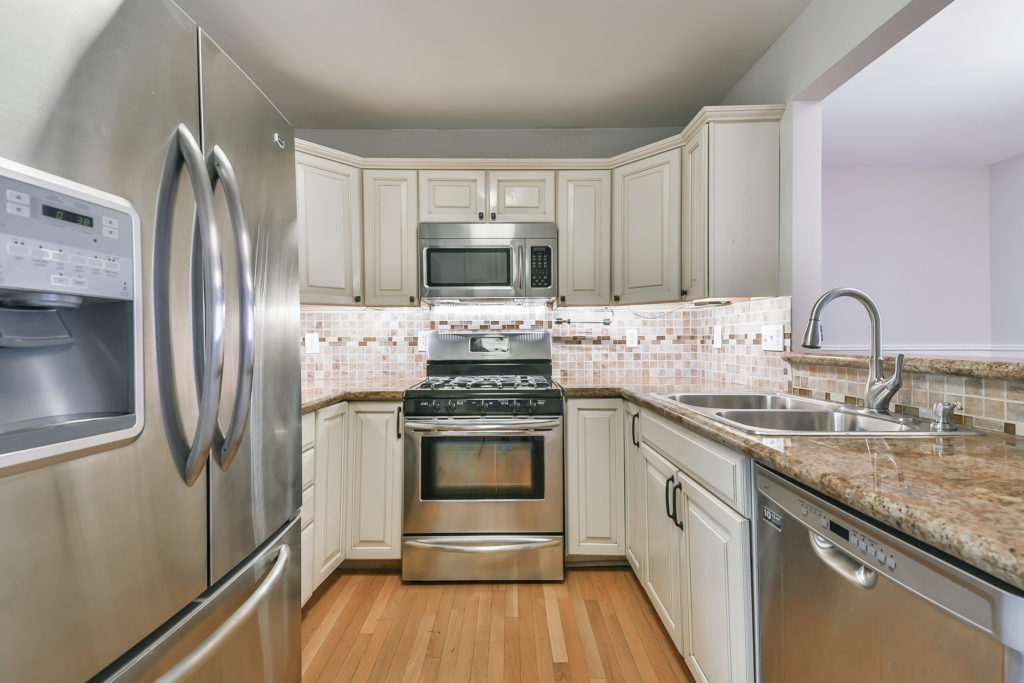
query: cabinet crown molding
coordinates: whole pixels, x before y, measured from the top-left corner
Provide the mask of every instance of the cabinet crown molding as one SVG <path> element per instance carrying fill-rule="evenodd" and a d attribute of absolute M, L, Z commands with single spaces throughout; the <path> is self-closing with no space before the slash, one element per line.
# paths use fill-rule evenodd
<path fill-rule="evenodd" d="M 302 139 L 295 139 L 295 150 L 354 166 L 361 169 L 430 170 L 609 170 L 655 154 L 684 146 L 707 122 L 723 122 L 779 121 L 785 111 L 785 105 L 742 105 L 738 106 L 710 106 L 702 108 L 680 133 L 612 157 L 600 158 L 525 159 L 513 158 L 500 159 L 460 158 L 445 159 L 431 158 L 378 158 L 362 157 Z"/>

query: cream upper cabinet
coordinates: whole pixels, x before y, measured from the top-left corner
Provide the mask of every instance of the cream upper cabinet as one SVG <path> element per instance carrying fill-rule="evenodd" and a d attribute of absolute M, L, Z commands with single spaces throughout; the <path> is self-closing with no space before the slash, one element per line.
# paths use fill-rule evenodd
<path fill-rule="evenodd" d="M 363 177 L 363 212 L 366 288 L 366 304 L 372 306 L 398 306 L 418 303 L 417 276 L 417 176 L 416 171 L 366 170 Z"/>
<path fill-rule="evenodd" d="M 679 649 L 696 680 L 705 682 L 726 681 L 738 683 L 755 681 L 752 639 L 753 627 L 750 522 L 684 474 L 678 473 L 677 478 L 682 486 L 678 499 L 678 516 L 684 527 L 679 566 L 688 580 L 684 586 L 687 595 L 680 601 L 681 621 L 686 625 L 680 630 Z"/>
<path fill-rule="evenodd" d="M 682 243 L 683 289 L 687 290 L 686 298 L 742 296 L 771 296 L 779 294 L 779 124 L 777 120 L 762 121 L 710 121 L 701 126 L 687 142 L 683 151 L 683 208 Z"/>
<path fill-rule="evenodd" d="M 313 589 L 326 578 L 345 558 L 343 515 L 345 495 L 344 487 L 345 479 L 346 424 L 347 406 L 344 402 L 318 410 L 316 414 L 316 431 L 313 494 L 315 509 L 313 521 Z"/>
<path fill-rule="evenodd" d="M 381 402 L 349 403 L 349 441 L 347 477 L 347 516 L 348 525 L 346 557 L 354 559 L 399 559 L 401 552 L 402 448 L 398 414 L 399 403 Z"/>
<path fill-rule="evenodd" d="M 559 268 L 558 272 L 559 302 L 566 305 L 607 305 L 611 300 L 611 173 L 607 171 L 560 171 L 558 175 L 557 210 Z"/>
<path fill-rule="evenodd" d="M 555 220 L 555 175 L 553 171 L 490 171 L 488 175 L 488 191 L 489 219 L 494 222 L 549 222 Z"/>
<path fill-rule="evenodd" d="M 555 220 L 555 171 L 443 171 L 419 171 L 419 222 L 549 222 Z"/>
<path fill-rule="evenodd" d="M 612 287 L 613 301 L 620 303 L 650 303 L 680 300 L 680 150 L 674 149 L 616 168 L 613 177 L 614 209 L 612 226 L 613 236 Z"/>
<path fill-rule="evenodd" d="M 640 410 L 638 406 L 630 402 L 624 402 L 623 416 L 624 420 L 623 429 L 625 484 L 625 515 L 626 519 L 625 544 L 626 557 L 639 580 L 643 579 L 644 537 L 645 531 L 644 498 L 644 458 L 640 451 L 641 425 Z"/>
<path fill-rule="evenodd" d="M 566 554 L 571 555 L 607 555 L 622 556 L 625 551 L 624 475 L 622 443 L 622 401 L 618 399 L 572 399 L 567 404 L 566 473 Z"/>
<path fill-rule="evenodd" d="M 362 274 L 361 179 L 359 169 L 342 163 L 302 152 L 296 152 L 297 222 L 299 238 L 300 299 L 302 303 L 343 304 L 360 303 L 362 296 Z"/>
<path fill-rule="evenodd" d="M 486 173 L 482 171 L 419 171 L 419 222 L 484 222 L 487 217 L 486 192 Z"/>

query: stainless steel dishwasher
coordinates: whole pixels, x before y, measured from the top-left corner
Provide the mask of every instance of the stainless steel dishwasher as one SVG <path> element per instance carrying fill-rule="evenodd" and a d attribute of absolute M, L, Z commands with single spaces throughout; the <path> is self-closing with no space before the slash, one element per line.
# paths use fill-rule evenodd
<path fill-rule="evenodd" d="M 1024 682 L 1024 594 L 961 569 L 937 554 L 921 549 L 764 468 L 757 465 L 757 565 L 761 682 L 768 683 L 867 681 L 903 682 Z"/>

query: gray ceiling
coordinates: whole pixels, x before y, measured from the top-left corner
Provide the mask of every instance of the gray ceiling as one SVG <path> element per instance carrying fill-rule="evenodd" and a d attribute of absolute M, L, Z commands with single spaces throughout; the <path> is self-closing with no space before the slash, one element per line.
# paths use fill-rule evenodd
<path fill-rule="evenodd" d="M 809 0 L 522 0 L 507 3 L 490 0 L 313 0 L 286 2 L 277 0 L 177 0 L 263 88 L 296 128 L 588 128 L 682 126 L 703 105 L 715 105 L 807 5 Z"/>

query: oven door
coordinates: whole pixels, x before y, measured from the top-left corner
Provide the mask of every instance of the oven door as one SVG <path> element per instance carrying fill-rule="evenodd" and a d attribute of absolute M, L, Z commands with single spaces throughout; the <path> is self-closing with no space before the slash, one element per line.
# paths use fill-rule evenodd
<path fill-rule="evenodd" d="M 480 418 L 449 418 L 408 420 L 405 424 L 404 534 L 521 533 L 562 534 L 563 528 L 562 420 L 560 416 L 541 418 L 515 418 L 503 420 Z"/>
<path fill-rule="evenodd" d="M 522 265 L 519 256 L 522 249 L 517 247 L 521 240 L 472 238 L 474 239 L 419 239 L 421 265 L 420 299 L 482 299 L 513 298 L 522 294 L 516 285 L 523 279 L 519 270 Z"/>

